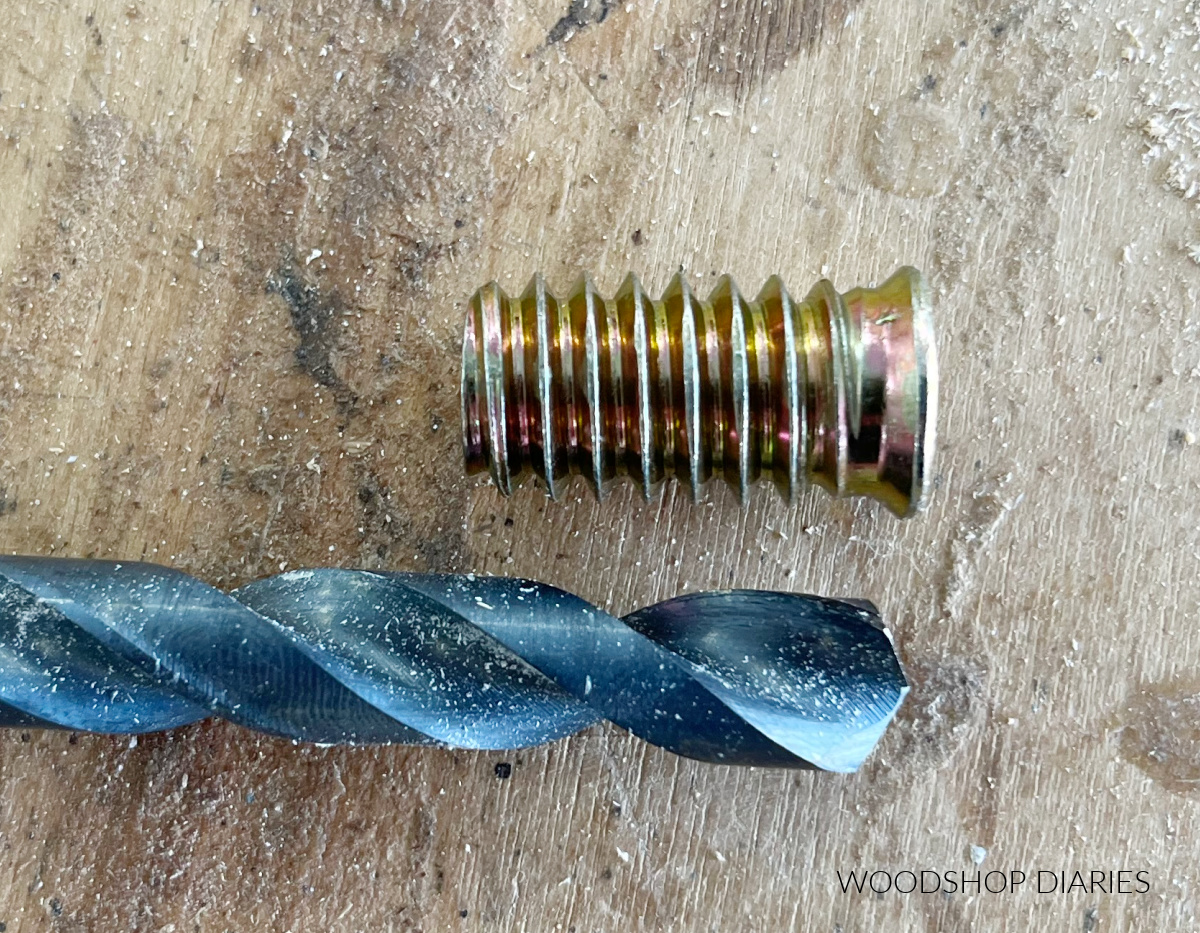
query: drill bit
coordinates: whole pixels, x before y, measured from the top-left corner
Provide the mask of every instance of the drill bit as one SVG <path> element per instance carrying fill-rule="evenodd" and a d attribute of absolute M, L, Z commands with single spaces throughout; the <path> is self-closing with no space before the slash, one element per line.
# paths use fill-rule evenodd
<path fill-rule="evenodd" d="M 489 472 L 499 491 L 510 496 L 515 482 L 532 472 L 543 480 L 552 499 L 561 497 L 570 474 L 583 474 L 601 499 L 620 475 L 631 475 L 647 496 L 673 474 L 696 495 L 711 477 L 724 477 L 746 503 L 751 485 L 769 479 L 791 503 L 808 483 L 821 486 L 837 496 L 872 496 L 900 517 L 915 514 L 927 497 L 935 440 L 938 370 L 929 290 L 918 270 L 906 266 L 878 287 L 839 292 L 823 279 L 800 302 L 791 298 L 779 277 L 771 277 L 755 299 L 743 296 L 729 275 L 721 278 L 707 300 L 697 297 L 681 274 L 674 277 L 660 301 L 649 298 L 631 273 L 612 299 L 603 298 L 586 276 L 560 301 L 537 275 L 519 297 L 512 298 L 495 282 L 483 287 L 471 298 L 464 331 L 462 371 L 462 428 L 467 473 Z"/>
<path fill-rule="evenodd" d="M 225 593 L 181 572 L 153 564 L 30 557 L 0 557 L 0 726 L 44 727 L 107 733 L 140 733 L 174 728 L 214 715 L 263 732 L 315 743 L 399 743 L 479 749 L 512 749 L 550 742 L 607 719 L 655 745 L 704 762 L 853 772 L 874 747 L 908 690 L 889 636 L 871 604 L 763 591 L 721 591 L 680 596 L 619 619 L 560 589 L 521 579 L 321 569 L 289 572 Z"/>

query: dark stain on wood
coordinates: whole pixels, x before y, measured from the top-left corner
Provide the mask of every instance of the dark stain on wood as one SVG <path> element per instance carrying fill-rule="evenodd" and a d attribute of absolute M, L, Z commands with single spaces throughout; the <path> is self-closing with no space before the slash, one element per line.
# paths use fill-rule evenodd
<path fill-rule="evenodd" d="M 1147 684 L 1129 697 L 1117 719 L 1121 756 L 1141 770 L 1164 788 L 1179 794 L 1194 794 L 1200 790 L 1200 683 L 1189 680 Z"/>
<path fill-rule="evenodd" d="M 739 100 L 747 97 L 752 89 L 772 74 L 784 69 L 795 56 L 837 30 L 857 6 L 860 0 L 787 0 L 765 7 L 757 0 L 717 0 L 713 5 L 704 31 L 707 48 L 700 53 L 703 66 L 702 80 L 711 86 L 731 89 Z"/>
<path fill-rule="evenodd" d="M 610 11 L 610 0 L 571 0 L 567 11 L 550 29 L 546 38 L 546 46 L 565 41 L 590 25 L 602 23 L 607 17 Z"/>
<path fill-rule="evenodd" d="M 341 301 L 336 293 L 322 291 L 315 285 L 305 280 L 294 262 L 287 260 L 275 272 L 268 281 L 267 290 L 283 299 L 288 309 L 292 326 L 299 338 L 299 344 L 294 351 L 297 364 L 319 384 L 332 389 L 339 405 L 344 409 L 351 410 L 357 398 L 339 375 L 334 364 L 334 357 L 338 350 L 339 337 L 337 323 L 344 309 Z"/>

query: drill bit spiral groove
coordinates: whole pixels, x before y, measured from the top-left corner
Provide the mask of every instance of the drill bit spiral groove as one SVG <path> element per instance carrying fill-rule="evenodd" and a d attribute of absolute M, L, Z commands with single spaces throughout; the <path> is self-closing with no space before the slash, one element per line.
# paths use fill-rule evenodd
<path fill-rule="evenodd" d="M 3 556 L 0 560 L 0 726 L 37 726 L 99 732 L 138 733 L 169 729 L 215 715 L 263 732 L 319 743 L 400 743 L 498 750 L 525 747 L 565 737 L 605 718 L 676 754 L 712 762 L 853 771 L 873 748 L 908 690 L 889 637 L 870 604 L 760 591 L 728 591 L 681 596 L 619 619 L 561 590 L 526 580 L 337 570 L 296 571 L 261 580 L 227 594 L 181 572 L 151 564 Z"/>

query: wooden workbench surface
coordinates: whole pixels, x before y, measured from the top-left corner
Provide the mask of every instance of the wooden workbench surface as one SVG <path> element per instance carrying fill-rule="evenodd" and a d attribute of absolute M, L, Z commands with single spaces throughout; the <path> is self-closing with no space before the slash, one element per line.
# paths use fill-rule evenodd
<path fill-rule="evenodd" d="M 513 754 L 297 747 L 215 722 L 139 740 L 33 732 L 0 736 L 0 931 L 490 930 L 566 931 L 1191 930 L 1200 882 L 1200 444 L 1200 51 L 1195 4 L 1000 0 L 661 0 L 474 0 L 0 1 L 0 533 L 5 551 L 163 561 L 228 587 L 291 567 L 329 565 L 537 576 L 621 613 L 684 591 L 734 585 L 870 597 L 890 621 L 914 686 L 907 709 L 856 777 L 725 769 L 678 760 L 607 726 L 546 748 Z M 843 288 L 880 279 L 903 262 L 924 268 L 934 289 L 943 373 L 941 443 L 931 510 L 910 522 L 814 490 L 793 510 L 762 488 L 745 511 L 720 487 L 696 507 L 674 486 L 648 504 L 627 484 L 600 506 L 580 486 L 560 505 L 529 485 L 508 501 L 461 475 L 457 359 L 464 297 L 491 277 L 517 290 L 539 268 L 560 289 L 586 268 L 609 293 L 632 267 L 655 292 L 681 267 L 701 289 L 728 271 L 750 292 L 777 271 L 801 294 L 823 273 Z M 1001 894 L 843 894 L 838 870 L 1026 871 L 1031 883 Z M 1035 871 L 1145 871 L 1147 894 L 1036 893 Z"/>

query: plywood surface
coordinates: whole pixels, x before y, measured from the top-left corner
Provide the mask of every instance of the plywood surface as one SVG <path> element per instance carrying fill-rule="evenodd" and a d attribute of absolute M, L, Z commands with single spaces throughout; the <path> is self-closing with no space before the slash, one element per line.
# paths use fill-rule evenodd
<path fill-rule="evenodd" d="M 575 931 L 1191 930 L 1200 876 L 1200 507 L 1200 313 L 1200 18 L 1190 2 L 743 0 L 425 2 L 414 0 L 0 2 L 0 530 L 6 551 L 164 561 L 228 587 L 289 567 L 325 565 L 535 575 L 621 613 L 687 590 L 733 585 L 870 597 L 890 620 L 915 688 L 904 714 L 857 777 L 730 770 L 677 760 L 607 726 L 521 754 L 298 747 L 213 723 L 141 740 L 35 733 L 0 737 L 0 928 L 8 931 L 475 930 Z M 695 507 L 674 487 L 648 505 L 628 486 L 599 506 L 583 490 L 557 506 L 529 486 L 508 501 L 463 478 L 457 436 L 457 358 L 463 298 L 490 277 L 518 289 L 537 268 L 559 289 L 588 268 L 606 293 L 632 268 L 656 291 L 681 267 L 699 287 L 729 271 L 750 291 L 777 271 L 800 293 L 824 272 L 843 288 L 880 279 L 903 262 L 923 267 L 933 284 L 944 376 L 938 487 L 928 513 L 903 524 L 872 504 L 837 502 L 814 490 L 792 511 L 763 488 L 745 511 L 723 487 Z M 971 870 L 1144 870 L 1148 894 L 843 895 L 837 870 Z"/>

